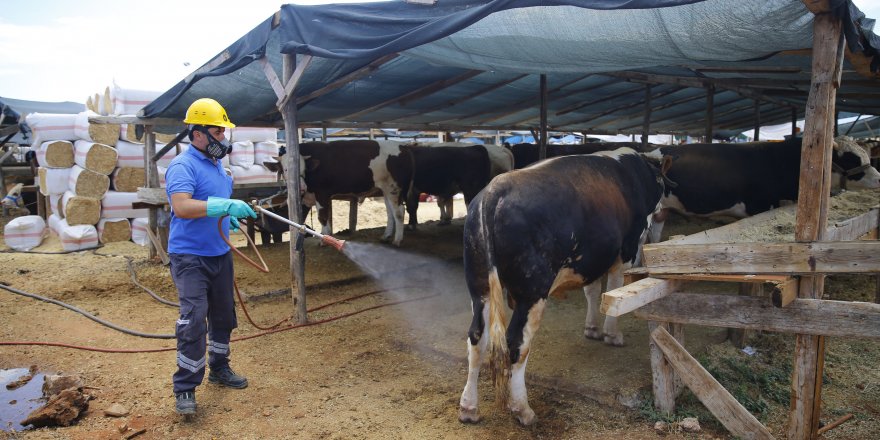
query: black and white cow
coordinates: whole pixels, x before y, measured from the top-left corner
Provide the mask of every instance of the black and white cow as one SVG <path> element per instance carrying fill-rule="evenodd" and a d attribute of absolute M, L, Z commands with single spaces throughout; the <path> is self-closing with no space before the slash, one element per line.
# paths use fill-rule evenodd
<path fill-rule="evenodd" d="M 440 212 L 440 225 L 450 224 L 453 216 L 453 198 L 430 188 L 437 188 L 443 180 L 449 180 L 450 176 L 444 177 L 444 174 L 454 173 L 458 174 L 463 171 L 454 169 L 463 166 L 473 169 L 473 165 L 450 159 L 446 159 L 450 166 L 439 166 L 428 161 L 416 161 L 414 174 L 418 180 L 425 180 L 429 175 L 433 183 L 430 187 L 420 187 L 420 182 L 415 182 L 410 190 L 410 195 L 407 201 L 407 211 L 410 216 L 408 224 L 409 229 L 417 229 L 417 209 L 419 205 L 414 197 L 421 193 L 425 193 L 437 196 L 437 202 Z M 496 176 L 512 170 L 514 163 L 513 153 L 506 147 L 488 144 L 480 146 L 488 153 L 490 165 L 489 178 L 486 183 Z M 417 142 L 409 145 L 434 148 L 441 147 L 460 147 L 473 150 L 473 147 L 480 144 L 457 142 L 444 142 L 440 143 L 426 142 Z M 476 175 L 474 171 L 470 171 L 471 175 Z M 467 202 L 471 198 L 465 197 Z M 462 188 L 458 192 L 463 192 Z"/>
<path fill-rule="evenodd" d="M 661 237 L 662 228 L 669 209 L 685 215 L 709 216 L 722 215 L 743 218 L 778 207 L 785 202 L 797 200 L 800 168 L 801 138 L 795 138 L 780 142 L 760 142 L 736 144 L 693 144 L 664 146 L 651 153 L 657 157 L 672 156 L 674 161 L 668 175 L 670 180 L 677 183 L 677 187 L 667 186 L 661 203 L 664 209 L 656 218 L 652 227 L 650 240 L 657 243 Z M 832 183 L 838 187 L 842 176 L 848 188 L 880 188 L 880 173 L 870 165 L 868 153 L 849 138 L 841 137 L 836 140 L 832 160 L 833 168 Z"/>
<path fill-rule="evenodd" d="M 586 285 L 588 308 L 585 336 L 604 339 L 615 346 L 623 343 L 614 318 L 606 319 L 603 336 L 597 328 L 601 276 L 609 272 L 609 290 L 622 285 L 622 270 L 633 264 L 663 192 L 663 174 L 669 161 L 661 163 L 627 148 L 609 152 L 555 158 L 496 177 L 469 206 L 464 233 L 464 261 L 466 282 L 471 296 L 473 319 L 468 332 L 468 378 L 461 397 L 459 419 L 465 423 L 479 420 L 477 384 L 481 363 L 488 347 L 490 364 L 496 380 L 496 399 L 507 404 L 523 425 L 532 424 L 535 416 L 527 401 L 525 370 L 532 342 L 539 326 L 548 296 Z M 513 314 L 507 329 L 504 320 L 504 292 L 513 306 Z"/>
<path fill-rule="evenodd" d="M 438 204 L 441 208 L 441 224 L 451 222 L 451 206 L 447 211 L 449 218 L 444 218 L 443 206 L 451 203 L 455 194 L 463 192 L 465 202 L 469 203 L 491 180 L 491 165 L 488 151 L 483 145 L 471 144 L 455 146 L 424 146 L 416 144 L 403 146 L 403 154 L 411 156 L 412 164 L 410 182 L 400 182 L 408 188 L 406 207 L 409 217 L 409 229 L 417 229 L 417 210 L 419 203 L 419 194 L 423 192 L 438 196 Z"/>

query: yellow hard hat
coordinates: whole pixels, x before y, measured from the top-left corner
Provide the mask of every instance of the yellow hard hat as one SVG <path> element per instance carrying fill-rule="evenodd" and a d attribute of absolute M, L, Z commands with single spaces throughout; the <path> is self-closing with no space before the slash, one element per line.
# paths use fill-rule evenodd
<path fill-rule="evenodd" d="M 225 110 L 216 100 L 209 98 L 202 98 L 193 102 L 188 109 L 185 118 L 183 122 L 187 124 L 199 125 L 216 126 L 230 128 L 236 127 L 229 119 Z"/>

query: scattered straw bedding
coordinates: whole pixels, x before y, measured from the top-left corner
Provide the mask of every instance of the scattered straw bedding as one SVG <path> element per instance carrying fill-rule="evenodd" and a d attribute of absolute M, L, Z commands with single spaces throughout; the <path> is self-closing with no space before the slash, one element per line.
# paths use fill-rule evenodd
<path fill-rule="evenodd" d="M 742 228 L 741 234 L 737 237 L 731 237 L 729 241 L 734 242 L 770 242 L 793 241 L 796 221 L 796 210 L 792 208 L 786 209 L 777 209 L 770 221 Z M 867 212 L 874 208 L 880 206 L 880 188 L 871 190 L 847 191 L 831 197 L 827 223 L 829 225 L 851 219 Z"/>

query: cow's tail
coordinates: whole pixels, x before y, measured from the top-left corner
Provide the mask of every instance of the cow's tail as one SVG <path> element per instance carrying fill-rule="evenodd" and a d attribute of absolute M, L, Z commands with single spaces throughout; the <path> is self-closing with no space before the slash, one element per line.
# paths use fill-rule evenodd
<path fill-rule="evenodd" d="M 508 392 L 511 363 L 506 335 L 507 328 L 503 287 L 495 264 L 494 251 L 494 234 L 492 230 L 494 225 L 494 212 L 495 204 L 485 203 L 490 198 L 490 194 L 484 194 L 480 211 L 487 256 L 488 276 L 488 305 L 489 309 L 487 326 L 489 331 L 488 347 L 490 368 L 495 390 L 496 404 L 499 408 L 507 408 L 509 394 Z"/>

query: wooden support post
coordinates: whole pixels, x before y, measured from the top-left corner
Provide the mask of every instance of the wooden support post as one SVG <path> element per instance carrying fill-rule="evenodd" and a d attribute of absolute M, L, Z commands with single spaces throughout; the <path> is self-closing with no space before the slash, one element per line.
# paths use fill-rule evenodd
<path fill-rule="evenodd" d="M 290 94 L 284 98 L 283 106 L 279 108 L 283 117 L 284 121 L 287 150 L 286 158 L 287 164 L 286 168 L 288 177 L 286 181 L 288 198 L 288 216 L 292 219 L 302 219 L 302 213 L 300 195 L 300 167 L 300 159 L 299 138 L 297 128 L 296 99 L 292 99 L 295 91 L 294 74 L 296 67 L 296 55 L 290 54 L 283 54 L 283 77 L 285 85 L 285 91 Z M 305 292 L 304 275 L 304 264 L 303 237 L 291 227 L 290 253 L 291 292 L 294 309 L 293 318 L 296 323 L 303 324 L 308 321 Z"/>
<path fill-rule="evenodd" d="M 754 105 L 754 136 L 753 140 L 756 142 L 760 140 L 760 128 L 761 124 L 760 105 L 760 101 L 755 98 Z"/>
<path fill-rule="evenodd" d="M 539 139 L 538 143 L 539 147 L 539 160 L 547 159 L 547 146 L 548 142 L 547 135 L 547 121 L 548 103 L 547 78 L 545 74 L 540 74 L 540 116 Z"/>
<path fill-rule="evenodd" d="M 745 439 L 772 439 L 770 432 L 750 413 L 688 353 L 663 326 L 658 326 L 651 333 L 651 340 L 662 352 L 668 362 L 680 376 L 682 380 L 713 415 L 735 436 Z"/>
<path fill-rule="evenodd" d="M 352 233 L 356 232 L 357 228 L 358 206 L 358 200 L 357 196 L 352 196 L 349 202 L 350 206 L 349 215 L 349 232 Z"/>
<path fill-rule="evenodd" d="M 706 120 L 705 143 L 712 143 L 714 123 L 714 104 L 715 86 L 710 84 L 707 88 L 707 95 L 706 99 L 707 103 L 706 108 Z"/>
<path fill-rule="evenodd" d="M 806 119 L 802 146 L 795 240 L 802 242 L 820 240 L 824 238 L 826 228 L 831 182 L 831 164 L 833 123 L 831 119 L 835 113 L 836 90 L 839 85 L 843 59 L 843 37 L 841 20 L 834 17 L 829 13 L 815 14 L 813 26 L 812 73 L 811 86 L 806 108 Z M 817 437 L 821 399 L 821 389 L 824 360 L 824 337 L 799 334 L 796 338 L 794 369 L 792 375 L 792 399 L 787 431 L 788 439 L 808 440 Z M 802 276 L 799 289 L 799 298 L 821 299 L 824 289 L 824 276 Z"/>
<path fill-rule="evenodd" d="M 152 125 L 144 125 L 145 152 L 144 156 L 146 172 L 146 182 L 148 188 L 160 188 L 157 165 L 153 158 L 156 152 L 155 134 Z M 158 215 L 156 207 L 150 207 L 148 217 L 148 230 L 152 232 L 157 230 L 157 221 Z M 153 241 L 149 240 L 149 259 L 153 259 L 160 255 Z"/>
<path fill-rule="evenodd" d="M 652 371 L 652 385 L 654 400 L 654 408 L 660 413 L 668 416 L 674 414 L 675 410 L 675 371 L 671 365 L 664 356 L 662 351 L 653 339 L 649 338 L 650 359 Z M 669 324 L 655 321 L 648 321 L 649 333 L 653 333 L 656 328 L 662 326 L 669 330 Z"/>
<path fill-rule="evenodd" d="M 744 329 L 732 328 L 728 328 L 728 338 L 735 347 L 740 348 L 744 348 L 747 340 L 751 335 L 751 331 Z M 762 283 L 739 283 L 739 296 L 745 296 L 756 297 L 761 296 L 763 289 Z"/>
<path fill-rule="evenodd" d="M 646 84 L 645 89 L 645 102 L 644 115 L 642 135 L 641 140 L 642 150 L 645 151 L 647 150 L 648 138 L 650 130 L 651 110 L 651 84 Z"/>

